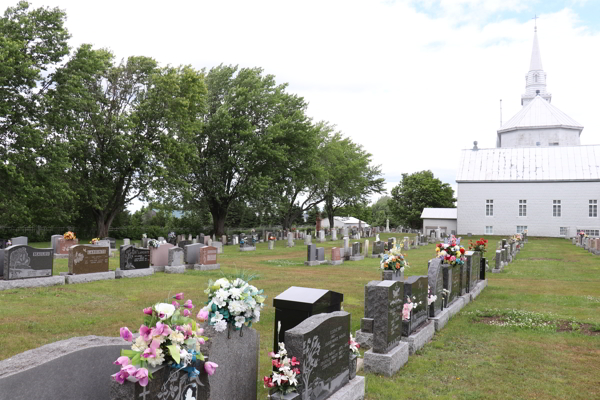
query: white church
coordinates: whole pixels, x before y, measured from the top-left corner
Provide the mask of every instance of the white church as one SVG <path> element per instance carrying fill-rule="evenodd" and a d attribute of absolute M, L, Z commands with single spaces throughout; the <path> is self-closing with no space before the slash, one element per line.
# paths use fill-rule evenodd
<path fill-rule="evenodd" d="M 522 109 L 497 131 L 496 148 L 478 149 L 476 145 L 471 149 L 462 151 L 456 180 L 458 185 L 457 218 L 457 232 L 461 234 L 471 233 L 475 235 L 510 235 L 527 230 L 529 236 L 572 237 L 580 230 L 597 237 L 600 233 L 600 218 L 598 212 L 598 203 L 600 199 L 600 145 L 580 145 L 580 136 L 583 129 L 582 125 L 551 104 L 552 97 L 546 88 L 547 76 L 543 69 L 536 27 L 529 71 L 526 76 L 526 89 L 521 98 Z"/>

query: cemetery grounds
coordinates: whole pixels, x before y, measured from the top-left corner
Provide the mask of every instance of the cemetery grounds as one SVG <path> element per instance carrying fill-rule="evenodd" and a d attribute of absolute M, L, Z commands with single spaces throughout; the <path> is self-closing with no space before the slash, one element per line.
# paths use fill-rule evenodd
<path fill-rule="evenodd" d="M 458 314 L 392 378 L 366 374 L 366 399 L 600 399 L 600 258 L 564 239 L 550 238 L 529 238 L 528 244 L 500 274 L 487 273 L 488 286 L 477 299 L 469 304 Z M 185 292 L 187 298 L 194 299 L 196 313 L 206 300 L 204 291 L 207 281 L 242 269 L 261 275 L 253 284 L 264 290 L 268 298 L 259 323 L 253 326 L 260 332 L 259 380 L 270 372 L 271 366 L 268 354 L 272 347 L 274 311 L 271 300 L 290 286 L 312 287 L 333 290 L 344 294 L 343 308 L 352 314 L 351 332 L 358 330 L 364 309 L 364 285 L 372 280 L 380 280 L 379 259 L 368 259 L 336 265 L 305 266 L 306 248 L 302 240 L 296 240 L 296 246 L 288 249 L 284 240 L 276 242 L 274 250 L 267 250 L 267 243 L 258 243 L 256 252 L 239 252 L 237 246 L 224 246 L 224 253 L 218 256 L 222 271 L 187 271 L 182 275 L 158 273 L 144 278 L 124 279 L 42 288 L 8 290 L 0 292 L 0 360 L 49 343 L 75 336 L 119 336 L 119 327 L 126 326 L 136 332 L 142 320 L 141 309 L 178 292 Z M 434 244 L 406 252 L 410 267 L 404 275 L 427 275 L 427 261 L 435 255 Z M 493 269 L 495 244 L 503 237 L 487 236 L 491 249 L 486 255 Z M 326 259 L 330 258 L 332 246 L 343 247 L 343 240 L 316 245 L 325 247 Z M 67 271 L 67 259 L 55 259 L 54 274 Z M 111 271 L 119 267 L 118 250 L 109 262 Z M 382 241 L 394 235 L 400 241 L 406 234 L 380 234 Z M 266 399 L 267 392 L 259 381 L 259 398 Z M 31 244 L 36 247 L 50 247 L 49 242 Z M 469 238 L 464 238 L 463 245 L 467 248 Z"/>

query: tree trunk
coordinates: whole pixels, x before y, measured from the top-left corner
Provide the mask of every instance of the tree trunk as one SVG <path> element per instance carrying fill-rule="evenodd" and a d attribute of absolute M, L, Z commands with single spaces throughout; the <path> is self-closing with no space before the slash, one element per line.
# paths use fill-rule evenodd
<path fill-rule="evenodd" d="M 225 234 L 225 225 L 228 209 L 228 207 L 220 204 L 210 205 L 210 211 L 213 218 L 213 225 L 215 236 L 219 237 Z"/>
<path fill-rule="evenodd" d="M 97 232 L 97 237 L 101 239 L 108 236 L 109 229 L 115 217 L 119 210 L 115 210 L 107 213 L 103 211 L 93 211 L 96 216 Z"/>

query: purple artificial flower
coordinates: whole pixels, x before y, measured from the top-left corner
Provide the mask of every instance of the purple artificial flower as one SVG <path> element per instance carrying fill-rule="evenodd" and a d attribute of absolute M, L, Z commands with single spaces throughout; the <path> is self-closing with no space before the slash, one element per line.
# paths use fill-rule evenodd
<path fill-rule="evenodd" d="M 156 349 L 160 346 L 160 342 L 155 339 L 151 343 L 150 347 L 145 350 L 144 351 L 142 355 L 143 358 L 155 358 L 156 356 Z"/>
<path fill-rule="evenodd" d="M 187 309 L 185 309 L 183 313 L 184 317 L 189 317 L 191 314 L 191 312 Z"/>
<path fill-rule="evenodd" d="M 173 301 L 172 304 L 176 309 L 180 307 L 180 305 L 177 301 Z"/>
<path fill-rule="evenodd" d="M 118 358 L 113 364 L 118 365 L 125 366 L 129 365 L 131 360 L 126 356 L 122 356 Z"/>
<path fill-rule="evenodd" d="M 171 330 L 169 326 L 160 322 L 157 322 L 156 327 L 157 328 L 153 329 L 152 336 L 159 336 L 157 335 L 168 336 L 171 332 Z"/>
<path fill-rule="evenodd" d="M 152 315 L 153 312 L 152 307 L 148 307 L 143 309 L 143 313 L 148 315 Z"/>
<path fill-rule="evenodd" d="M 133 336 L 132 334 L 127 327 L 124 327 L 120 328 L 120 337 L 129 342 L 130 342 L 133 340 Z"/>
<path fill-rule="evenodd" d="M 112 376 L 115 380 L 116 381 L 121 384 L 124 384 L 125 378 L 126 380 L 129 375 L 129 373 L 125 370 L 121 370 L 117 373 L 112 375 Z"/>
<path fill-rule="evenodd" d="M 144 387 L 148 385 L 148 370 L 145 368 L 139 368 L 133 375 L 134 377 L 138 379 L 138 384 L 139 382 L 140 386 Z"/>
<path fill-rule="evenodd" d="M 204 364 L 204 367 L 205 371 L 208 375 L 212 375 L 215 373 L 216 369 L 218 366 L 218 364 L 208 361 Z"/>
<path fill-rule="evenodd" d="M 182 300 L 184 296 L 184 293 L 183 292 L 179 293 L 172 297 L 175 298 L 177 300 Z"/>
<path fill-rule="evenodd" d="M 203 308 L 204 309 L 201 309 L 197 315 L 197 319 L 201 321 L 205 321 L 208 319 L 209 315 L 209 313 L 207 309 Z"/>
<path fill-rule="evenodd" d="M 192 305 L 192 300 L 189 300 L 189 299 L 184 303 L 183 307 L 190 309 L 194 308 L 193 303 Z"/>
<path fill-rule="evenodd" d="M 139 331 L 140 335 L 145 342 L 146 340 L 146 342 L 150 340 L 152 336 L 152 329 L 142 324 L 140 327 Z"/>

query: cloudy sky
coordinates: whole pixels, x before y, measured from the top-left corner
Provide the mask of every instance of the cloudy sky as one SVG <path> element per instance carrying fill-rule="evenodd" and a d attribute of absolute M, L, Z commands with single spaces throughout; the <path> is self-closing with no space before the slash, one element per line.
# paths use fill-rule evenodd
<path fill-rule="evenodd" d="M 309 103 L 309 115 L 316 120 L 327 120 L 373 155 L 373 162 L 381 165 L 390 191 L 398 182 L 402 174 L 429 169 L 443 181 L 454 185 L 460 149 L 471 148 L 475 139 L 481 148 L 493 147 L 500 121 L 499 102 L 503 100 L 503 120 L 507 122 L 519 109 L 530 58 L 536 13 L 543 67 L 548 75 L 548 91 L 553 94 L 552 103 L 584 126 L 581 138 L 582 144 L 599 144 L 600 120 L 597 116 L 600 61 L 600 1 L 510 0 L 335 1 L 319 0 L 288 1 L 220 0 L 207 1 L 59 0 L 33 0 L 33 6 L 57 6 L 67 11 L 72 48 L 84 43 L 111 49 L 119 58 L 135 55 L 151 56 L 164 65 L 189 64 L 197 68 L 210 68 L 221 63 L 250 67 L 259 66 L 282 82 L 289 82 L 289 90 L 304 97 Z M 17 1 L 0 0 L 3 10 Z"/>

